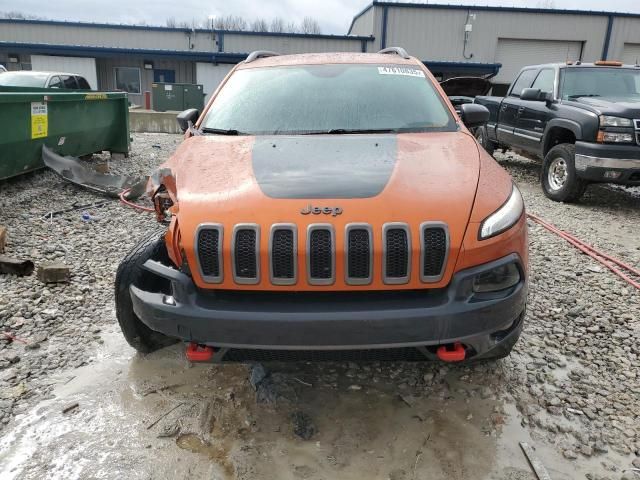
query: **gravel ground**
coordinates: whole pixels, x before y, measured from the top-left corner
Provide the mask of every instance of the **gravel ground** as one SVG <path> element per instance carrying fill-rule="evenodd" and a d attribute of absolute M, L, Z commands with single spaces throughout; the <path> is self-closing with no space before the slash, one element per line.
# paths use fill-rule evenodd
<path fill-rule="evenodd" d="M 498 363 L 468 366 L 445 366 L 438 364 L 309 365 L 281 370 L 279 388 L 294 392 L 312 383 L 321 401 L 330 404 L 333 390 L 381 402 L 385 394 L 400 392 L 403 406 L 414 409 L 427 400 L 432 411 L 448 407 L 455 400 L 466 406 L 487 399 L 502 399 L 506 402 L 479 413 L 488 423 L 476 426 L 491 438 L 500 435 L 503 416 L 513 416 L 536 444 L 549 448 L 580 475 L 560 478 L 633 479 L 632 466 L 640 467 L 640 375 L 638 366 L 640 327 L 640 294 L 613 274 L 538 225 L 530 222 L 531 258 L 531 291 L 525 330 L 512 356 Z M 95 202 L 103 199 L 59 179 L 50 172 L 40 172 L 0 185 L 0 217 L 9 230 L 8 256 L 30 258 L 37 264 L 49 260 L 62 260 L 71 266 L 73 276 L 69 284 L 43 287 L 35 277 L 0 276 L 0 328 L 30 343 L 25 345 L 0 339 L 0 428 L 7 425 L 16 414 L 27 415 L 34 404 L 51 396 L 52 389 L 69 380 L 69 369 L 94 362 L 105 332 L 114 331 L 113 280 L 119 261 L 143 233 L 155 223 L 150 215 L 140 214 L 111 201 L 102 208 L 86 209 L 96 218 L 84 223 L 80 210 L 60 215 L 50 222 L 41 219 L 47 212 L 68 206 Z M 591 185 L 581 204 L 561 205 L 544 198 L 539 187 L 537 163 L 512 155 L 497 153 L 496 157 L 512 174 L 523 192 L 528 210 L 633 265 L 640 265 L 640 190 Z M 112 171 L 147 173 L 171 153 L 181 137 L 155 134 L 136 134 L 131 158 L 111 164 Z M 304 404 L 318 423 L 324 408 L 300 392 L 295 394 L 306 401 L 283 407 L 282 414 L 293 419 L 294 429 L 315 435 L 306 415 L 295 410 Z M 211 376 L 223 374 L 240 399 L 248 384 L 246 367 L 211 366 Z M 250 478 L 261 457 L 248 446 L 231 467 L 238 478 Z M 252 434 L 262 411 L 246 405 L 250 419 L 238 419 Z M 373 434 L 356 425 L 362 437 L 353 458 L 368 451 L 367 439 Z M 37 478 L 43 464 L 34 460 L 25 466 L 25 478 Z M 483 456 L 482 435 L 466 446 Z M 349 423 L 358 410 L 343 410 L 344 418 L 333 418 L 338 423 Z M 407 454 L 415 476 L 419 459 L 414 448 Z M 412 478 L 390 466 L 385 478 Z M 391 416 L 400 407 L 374 403 Z M 331 457 L 348 464 L 345 452 L 337 450 Z M 448 467 L 453 478 L 465 478 L 464 472 Z M 116 336 L 119 350 L 129 349 L 122 338 Z M 316 478 L 311 470 L 295 478 Z M 321 423 L 320 434 L 331 427 Z M 361 470 L 369 467 L 371 462 L 361 462 Z M 532 478 L 514 475 L 494 478 Z"/>

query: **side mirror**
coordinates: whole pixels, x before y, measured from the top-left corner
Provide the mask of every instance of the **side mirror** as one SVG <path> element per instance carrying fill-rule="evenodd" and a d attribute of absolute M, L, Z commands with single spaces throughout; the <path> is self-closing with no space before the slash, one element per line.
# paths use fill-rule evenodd
<path fill-rule="evenodd" d="M 540 89 L 526 88 L 522 90 L 520 97 L 521 100 L 550 102 L 553 101 L 553 94 L 550 92 L 541 91 Z"/>
<path fill-rule="evenodd" d="M 461 119 L 467 128 L 473 128 L 481 126 L 487 123 L 490 117 L 490 112 L 485 106 L 477 104 L 464 104 L 459 107 Z"/>
<path fill-rule="evenodd" d="M 199 111 L 196 109 L 187 109 L 177 115 L 177 121 L 182 131 L 182 132 L 186 132 L 189 127 L 189 121 L 191 124 L 195 124 L 199 116 Z"/>

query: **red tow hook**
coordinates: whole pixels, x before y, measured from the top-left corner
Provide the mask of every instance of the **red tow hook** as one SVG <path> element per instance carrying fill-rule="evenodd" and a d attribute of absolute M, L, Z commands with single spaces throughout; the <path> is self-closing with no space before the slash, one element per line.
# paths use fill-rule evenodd
<path fill-rule="evenodd" d="M 190 342 L 186 349 L 186 356 L 189 361 L 193 362 L 197 362 L 210 361 L 213 356 L 214 352 L 214 348 L 210 346 L 205 345 L 201 345 L 194 342 Z"/>
<path fill-rule="evenodd" d="M 459 342 L 456 342 L 452 345 L 444 345 L 440 346 L 437 350 L 437 355 L 440 360 L 447 362 L 456 362 L 463 361 L 466 355 L 466 351 L 463 345 Z"/>

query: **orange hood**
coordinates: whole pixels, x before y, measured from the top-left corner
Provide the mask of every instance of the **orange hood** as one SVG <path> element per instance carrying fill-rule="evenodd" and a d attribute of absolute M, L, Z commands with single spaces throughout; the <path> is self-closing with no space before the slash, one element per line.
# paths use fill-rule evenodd
<path fill-rule="evenodd" d="M 200 223 L 218 223 L 224 226 L 224 271 L 230 272 L 230 234 L 235 224 L 254 223 L 260 225 L 261 271 L 268 272 L 267 253 L 269 229 L 273 223 L 293 223 L 299 227 L 299 271 L 304 272 L 304 232 L 310 223 L 330 223 L 335 227 L 337 247 L 343 245 L 345 226 L 350 223 L 370 223 L 374 233 L 374 251 L 381 249 L 382 225 L 389 222 L 405 222 L 410 226 L 413 250 L 412 271 L 419 272 L 419 225 L 426 221 L 443 221 L 449 226 L 450 250 L 444 277 L 437 284 L 425 285 L 414 279 L 405 285 L 384 285 L 377 274 L 371 285 L 357 287 L 345 285 L 341 251 L 336 252 L 336 283 L 330 287 L 311 286 L 301 281 L 286 290 L 423 288 L 447 285 L 452 275 L 470 217 L 478 183 L 480 164 L 478 147 L 471 135 L 461 132 L 403 134 L 277 136 L 259 137 L 211 135 L 192 137 L 184 141 L 164 167 L 169 168 L 175 180 L 176 216 L 183 248 L 191 265 L 195 265 L 194 234 Z M 263 277 L 258 285 L 237 286 L 229 276 L 219 285 L 209 285 L 203 282 L 195 268 L 191 270 L 199 287 L 273 289 L 268 278 Z M 309 207 L 329 208 L 328 213 L 302 214 Z M 381 272 L 381 259 L 375 255 L 374 272 Z"/>

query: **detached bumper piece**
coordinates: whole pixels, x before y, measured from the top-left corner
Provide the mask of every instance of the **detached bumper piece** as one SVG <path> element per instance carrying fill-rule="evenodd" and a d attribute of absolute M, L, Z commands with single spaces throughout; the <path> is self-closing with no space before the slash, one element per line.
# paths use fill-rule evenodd
<path fill-rule="evenodd" d="M 195 287 L 190 277 L 172 268 L 150 260 L 145 263 L 144 269 L 169 281 L 171 291 L 145 291 L 135 286 L 129 287 L 135 314 L 151 329 L 196 345 L 190 345 L 187 354 L 195 361 L 344 360 L 414 360 L 435 359 L 454 361 L 481 358 L 515 343 L 522 329 L 527 290 L 526 279 L 518 255 L 512 254 L 496 261 L 457 273 L 447 288 L 406 291 L 302 292 L 201 291 Z M 516 264 L 521 273 L 521 279 L 515 286 L 497 292 L 474 293 L 474 280 L 478 275 L 506 264 Z"/>

